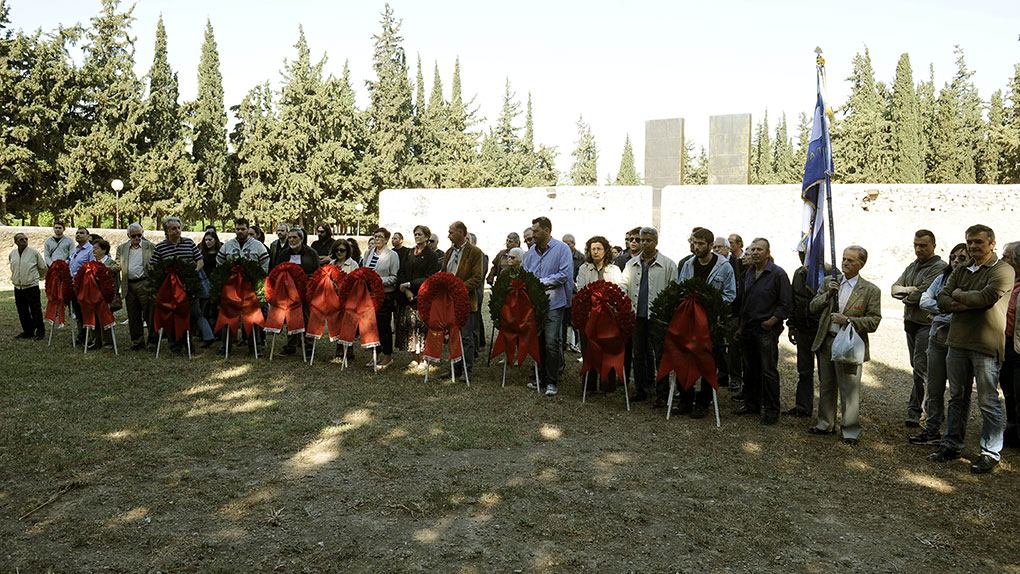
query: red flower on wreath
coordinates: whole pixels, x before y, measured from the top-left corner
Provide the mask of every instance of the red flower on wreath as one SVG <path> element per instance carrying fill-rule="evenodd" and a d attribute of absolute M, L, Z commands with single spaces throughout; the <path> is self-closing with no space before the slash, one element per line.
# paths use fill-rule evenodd
<path fill-rule="evenodd" d="M 616 319 L 617 325 L 623 337 L 630 338 L 634 331 L 636 320 L 636 315 L 633 310 L 630 298 L 615 284 L 603 280 L 599 280 L 588 284 L 575 295 L 572 305 L 572 320 L 574 325 L 582 326 L 586 324 L 592 311 L 592 297 L 596 294 L 609 304 Z"/>
<path fill-rule="evenodd" d="M 427 325 L 432 326 L 432 305 L 438 293 L 447 292 L 452 296 L 454 308 L 454 316 L 455 324 L 459 327 L 466 325 L 470 312 L 469 296 L 464 282 L 454 274 L 447 272 L 438 272 L 426 279 L 421 286 L 418 293 L 418 312 L 423 322 Z M 436 328 L 447 328 L 448 326 L 437 325 Z"/>
<path fill-rule="evenodd" d="M 454 362 L 463 359 L 462 339 L 460 330 L 468 321 L 470 310 L 469 294 L 463 280 L 448 272 L 439 272 L 432 275 L 423 282 L 418 293 L 418 311 L 421 318 L 428 328 L 423 353 L 425 358 L 437 361 L 441 359 L 444 340 L 449 337 L 449 359 Z"/>
<path fill-rule="evenodd" d="M 96 280 L 104 299 L 108 305 L 112 302 L 115 296 L 115 281 L 109 269 L 104 263 L 93 260 L 85 263 L 79 268 L 75 276 L 75 285 L 79 285 L 84 282 L 87 276 L 92 275 Z"/>
<path fill-rule="evenodd" d="M 276 284 L 282 274 L 286 274 L 290 276 L 294 283 L 300 296 L 302 305 L 306 305 L 310 297 L 309 296 L 307 285 L 307 277 L 304 271 L 299 265 L 288 262 L 277 265 L 269 274 L 264 285 L 265 294 L 268 302 L 272 305 L 274 301 L 274 296 L 276 289 Z"/>
<path fill-rule="evenodd" d="M 339 298 L 342 305 L 345 303 L 353 287 L 356 282 L 363 282 L 367 288 L 371 297 L 375 311 L 378 311 L 382 307 L 385 297 L 384 285 L 378 273 L 371 269 L 366 267 L 360 267 L 345 276 L 338 290 Z"/>
<path fill-rule="evenodd" d="M 73 294 L 72 280 L 67 262 L 61 259 L 58 259 L 53 261 L 46 273 L 45 284 L 47 298 L 61 301 L 65 305 L 71 301 Z"/>

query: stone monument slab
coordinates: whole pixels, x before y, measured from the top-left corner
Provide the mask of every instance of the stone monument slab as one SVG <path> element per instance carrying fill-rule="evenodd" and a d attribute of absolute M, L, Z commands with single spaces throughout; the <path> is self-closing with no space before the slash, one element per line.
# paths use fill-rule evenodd
<path fill-rule="evenodd" d="M 710 116 L 709 129 L 708 185 L 749 185 L 750 178 L 751 114 L 731 114 L 727 115 Z"/>

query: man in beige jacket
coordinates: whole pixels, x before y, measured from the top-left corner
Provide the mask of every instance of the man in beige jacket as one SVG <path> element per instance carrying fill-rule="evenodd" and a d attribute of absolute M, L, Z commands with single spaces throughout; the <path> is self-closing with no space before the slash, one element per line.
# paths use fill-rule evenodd
<path fill-rule="evenodd" d="M 36 250 L 28 246 L 28 236 L 23 233 L 17 233 L 14 238 L 16 247 L 10 254 L 11 279 L 15 289 L 15 301 L 23 332 L 15 337 L 21 339 L 33 338 L 42 339 L 45 333 L 40 298 L 39 282 L 45 275 L 48 267 L 42 255 Z"/>
<path fill-rule="evenodd" d="M 843 253 L 841 266 L 843 275 L 838 282 L 831 276 L 822 281 L 830 288 L 816 295 L 809 304 L 810 313 L 819 315 L 819 325 L 812 348 L 819 356 L 819 399 L 816 424 L 807 430 L 812 434 L 829 434 L 835 432 L 837 392 L 841 399 L 841 429 L 843 441 L 853 446 L 858 442 L 860 431 L 860 398 L 862 365 L 834 362 L 832 358 L 832 344 L 837 333 L 849 323 L 860 336 L 865 344 L 864 363 L 870 359 L 868 333 L 876 331 L 881 320 L 881 289 L 860 277 L 859 272 L 867 260 L 867 252 L 863 247 L 854 245 L 846 248 Z"/>

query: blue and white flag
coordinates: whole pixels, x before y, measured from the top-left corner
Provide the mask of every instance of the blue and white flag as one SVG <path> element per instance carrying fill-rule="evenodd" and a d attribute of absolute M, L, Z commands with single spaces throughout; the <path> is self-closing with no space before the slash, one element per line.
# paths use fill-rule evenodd
<path fill-rule="evenodd" d="M 825 216 L 828 209 L 827 201 L 831 198 L 830 179 L 832 172 L 832 162 L 829 123 L 830 113 L 824 99 L 825 77 L 823 61 L 819 57 L 817 68 L 817 97 L 808 149 L 802 188 L 803 209 L 801 242 L 799 250 L 806 252 L 804 262 L 808 269 L 806 280 L 807 286 L 816 292 L 824 276 L 825 229 L 826 231 Z"/>

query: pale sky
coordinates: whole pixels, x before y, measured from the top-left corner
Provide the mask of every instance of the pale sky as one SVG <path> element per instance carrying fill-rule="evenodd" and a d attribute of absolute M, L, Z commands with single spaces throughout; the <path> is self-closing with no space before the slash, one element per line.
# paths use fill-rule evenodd
<path fill-rule="evenodd" d="M 829 98 L 835 107 L 847 99 L 852 58 L 868 46 L 877 78 L 892 83 L 899 54 L 909 52 L 916 82 L 927 78 L 929 63 L 934 65 L 937 90 L 955 73 L 954 43 L 962 46 L 982 99 L 1005 87 L 1020 59 L 1020 6 L 1014 1 L 874 1 L 840 2 L 566 1 L 517 0 L 510 2 L 392 0 L 390 4 L 403 23 L 401 30 L 413 80 L 417 55 L 422 57 L 427 97 L 431 90 L 433 63 L 438 62 L 447 99 L 455 57 L 460 56 L 464 99 L 474 97 L 486 129 L 499 115 L 507 76 L 523 107 L 529 90 L 533 95 L 536 141 L 558 147 L 557 169 L 568 172 L 577 138 L 576 122 L 580 114 L 593 128 L 599 151 L 599 182 L 617 171 L 626 133 L 634 143 L 638 171 L 643 174 L 644 122 L 649 119 L 684 117 L 687 138 L 707 147 L 709 115 L 751 112 L 754 124 L 769 110 L 770 129 L 784 110 L 793 131 L 800 111 L 809 113 L 815 98 L 814 49 L 823 47 L 829 78 Z M 347 59 L 361 108 L 368 104 L 364 80 L 371 78 L 372 35 L 377 34 L 384 3 L 371 1 L 139 0 L 135 6 L 136 72 L 143 76 L 151 65 L 156 21 L 162 12 L 168 36 L 169 60 L 179 77 L 182 101 L 195 99 L 199 58 L 206 17 L 212 21 L 219 49 L 227 106 L 236 105 L 253 86 L 268 79 L 277 86 L 285 58 L 294 58 L 299 23 L 303 25 L 314 59 L 328 54 L 327 72 L 340 75 Z M 12 26 L 28 31 L 87 22 L 101 9 L 98 0 L 10 0 Z"/>

